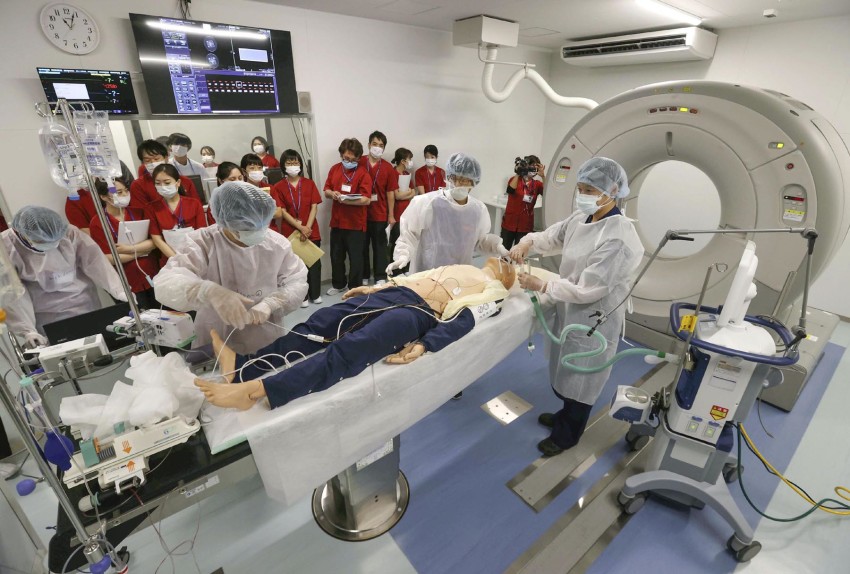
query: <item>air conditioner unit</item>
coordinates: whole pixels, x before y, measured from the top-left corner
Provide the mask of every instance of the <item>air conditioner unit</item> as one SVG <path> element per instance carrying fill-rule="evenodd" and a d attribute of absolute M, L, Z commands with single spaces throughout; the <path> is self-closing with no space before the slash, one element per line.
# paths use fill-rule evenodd
<path fill-rule="evenodd" d="M 712 59 L 715 50 L 717 38 L 716 34 L 697 27 L 687 27 L 674 29 L 573 42 L 561 46 L 561 57 L 566 63 L 577 66 L 594 67 Z"/>

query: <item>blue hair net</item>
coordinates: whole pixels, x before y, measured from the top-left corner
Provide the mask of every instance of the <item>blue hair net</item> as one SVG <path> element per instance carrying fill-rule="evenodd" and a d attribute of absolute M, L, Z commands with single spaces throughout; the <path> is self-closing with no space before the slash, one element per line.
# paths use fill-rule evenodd
<path fill-rule="evenodd" d="M 478 161 L 474 158 L 461 153 L 456 153 L 450 156 L 446 164 L 446 178 L 455 175 L 469 179 L 473 181 L 476 186 L 479 183 L 481 178 L 481 167 Z"/>
<path fill-rule="evenodd" d="M 44 207 L 36 206 L 25 206 L 16 213 L 12 222 L 12 228 L 21 234 L 31 243 L 54 243 L 59 241 L 66 233 L 68 225 L 57 212 Z"/>
<path fill-rule="evenodd" d="M 220 226 L 235 231 L 253 231 L 268 227 L 276 209 L 276 204 L 269 194 L 246 182 L 236 181 L 229 181 L 215 189 L 210 200 L 210 208 L 215 219 Z"/>
<path fill-rule="evenodd" d="M 588 160 L 578 169 L 577 182 L 592 186 L 607 196 L 621 199 L 629 195 L 628 177 L 623 168 L 616 161 L 603 157 L 595 157 Z"/>

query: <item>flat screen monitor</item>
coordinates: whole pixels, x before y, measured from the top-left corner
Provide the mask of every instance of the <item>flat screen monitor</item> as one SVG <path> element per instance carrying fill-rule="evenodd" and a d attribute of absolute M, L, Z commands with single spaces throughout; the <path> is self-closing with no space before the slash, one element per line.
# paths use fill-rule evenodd
<path fill-rule="evenodd" d="M 39 67 L 37 71 L 47 99 L 51 104 L 61 98 L 71 101 L 83 101 L 92 103 L 96 110 L 105 111 L 112 115 L 122 115 L 139 114 L 129 72 L 122 71 L 93 70 Z"/>
<path fill-rule="evenodd" d="M 290 32 L 251 27 L 183 20 L 174 18 L 129 14 L 152 113 L 170 115 L 229 114 L 298 114 L 297 94 L 295 84 Z"/>

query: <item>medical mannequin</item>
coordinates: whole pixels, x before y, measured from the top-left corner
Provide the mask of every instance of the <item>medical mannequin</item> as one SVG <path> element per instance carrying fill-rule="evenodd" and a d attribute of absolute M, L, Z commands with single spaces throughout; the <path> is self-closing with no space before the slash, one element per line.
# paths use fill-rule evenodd
<path fill-rule="evenodd" d="M 515 278 L 514 266 L 490 257 L 482 269 L 466 265 L 446 266 L 380 286 L 361 286 L 346 292 L 341 303 L 315 311 L 308 321 L 292 328 L 291 332 L 252 356 L 238 356 L 223 344 L 216 333 L 212 334 L 214 348 L 228 383 L 233 379 L 233 370 L 240 368 L 243 384 L 223 384 L 197 379 L 195 383 L 213 405 L 247 409 L 264 396 L 274 409 L 300 396 L 324 390 L 345 378 L 357 375 L 369 365 L 386 357 L 388 363 L 407 364 L 428 351 L 437 352 L 470 332 L 475 324 L 475 315 L 461 300 L 471 295 L 486 294 L 493 301 L 504 299 Z M 292 352 L 302 353 L 307 359 L 262 380 L 257 379 L 272 367 L 284 364 L 279 357 L 265 356 L 273 353 L 281 356 Z M 319 335 L 325 342 L 309 340 L 306 335 Z M 245 366 L 257 356 L 269 363 L 259 361 Z"/>
<path fill-rule="evenodd" d="M 526 235 L 510 252 L 512 258 L 520 263 L 531 250 L 542 255 L 561 254 L 560 278 L 546 282 L 530 274 L 520 273 L 518 279 L 522 288 L 549 294 L 556 302 L 556 333 L 569 324 L 593 325 L 592 314 L 598 310 L 611 311 L 624 299 L 645 250 L 632 223 L 616 208 L 616 200 L 626 197 L 629 191 L 626 173 L 619 164 L 607 158 L 597 157 L 587 161 L 578 170 L 577 210 L 566 219 L 553 225 L 541 232 Z M 559 359 L 566 353 L 591 351 L 598 343 L 584 332 L 573 332 L 560 347 L 552 346 L 549 359 L 550 382 L 556 395 L 563 401 L 563 408 L 555 413 L 542 413 L 538 420 L 542 425 L 552 429 L 550 437 L 540 442 L 537 448 L 546 456 L 555 455 L 577 444 L 584 431 L 592 407 L 599 396 L 609 376 L 611 368 L 592 374 L 577 373 L 564 367 Z M 605 352 L 589 359 L 577 359 L 573 362 L 581 367 L 604 363 L 615 354 L 625 318 L 625 304 L 597 329 L 609 342 Z"/>

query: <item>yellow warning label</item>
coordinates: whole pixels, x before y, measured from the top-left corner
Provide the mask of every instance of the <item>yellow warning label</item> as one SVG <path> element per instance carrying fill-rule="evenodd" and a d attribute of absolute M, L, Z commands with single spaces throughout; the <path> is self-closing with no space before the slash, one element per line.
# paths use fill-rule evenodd
<path fill-rule="evenodd" d="M 721 420 L 726 418 L 728 414 L 728 408 L 722 407 L 717 405 L 713 405 L 710 411 L 710 414 L 714 420 Z"/>
<path fill-rule="evenodd" d="M 693 332 L 695 328 L 697 320 L 697 315 L 688 315 L 684 317 L 683 316 L 679 330 L 680 332 L 685 331 L 689 332 Z"/>

